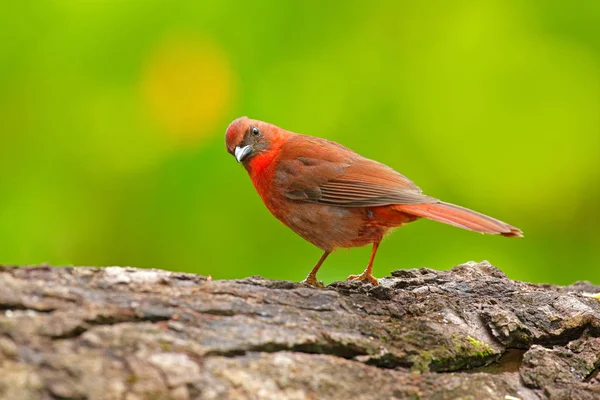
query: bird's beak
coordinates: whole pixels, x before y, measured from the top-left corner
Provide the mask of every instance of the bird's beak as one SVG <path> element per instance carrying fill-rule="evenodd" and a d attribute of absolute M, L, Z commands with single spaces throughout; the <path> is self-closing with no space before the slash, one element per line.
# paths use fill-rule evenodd
<path fill-rule="evenodd" d="M 245 147 L 236 146 L 234 153 L 235 159 L 239 162 L 243 161 L 244 158 L 249 155 L 252 150 L 252 146 L 250 145 L 243 146 Z"/>

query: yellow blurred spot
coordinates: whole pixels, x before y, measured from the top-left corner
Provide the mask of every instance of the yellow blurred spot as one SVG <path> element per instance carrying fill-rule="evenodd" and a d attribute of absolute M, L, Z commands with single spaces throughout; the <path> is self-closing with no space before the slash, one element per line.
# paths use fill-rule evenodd
<path fill-rule="evenodd" d="M 141 83 L 142 96 L 147 105 L 152 118 L 176 141 L 184 145 L 196 143 L 211 133 L 216 131 L 216 125 L 231 105 L 233 93 L 233 74 L 226 56 L 222 50 L 205 38 L 201 38 L 192 34 L 180 34 L 167 37 L 153 48 L 149 58 L 143 67 Z"/>

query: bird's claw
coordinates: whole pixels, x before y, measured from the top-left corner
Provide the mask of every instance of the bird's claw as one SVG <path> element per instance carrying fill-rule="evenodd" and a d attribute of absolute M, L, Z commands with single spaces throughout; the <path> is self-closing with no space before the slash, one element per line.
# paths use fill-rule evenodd
<path fill-rule="evenodd" d="M 317 280 L 315 276 L 310 275 L 300 282 L 301 283 L 305 284 L 318 288 L 323 288 L 324 286 L 323 282 L 318 280 Z"/>
<path fill-rule="evenodd" d="M 378 279 L 371 274 L 368 274 L 364 272 L 362 274 L 358 275 L 352 275 L 348 276 L 347 281 L 356 281 L 354 280 L 363 281 L 368 281 L 375 286 L 379 286 Z"/>

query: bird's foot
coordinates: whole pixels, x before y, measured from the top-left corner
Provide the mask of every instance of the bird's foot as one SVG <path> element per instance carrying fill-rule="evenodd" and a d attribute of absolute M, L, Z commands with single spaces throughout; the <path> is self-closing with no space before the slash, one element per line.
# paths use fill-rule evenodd
<path fill-rule="evenodd" d="M 365 272 L 359 275 L 352 275 L 348 276 L 347 281 L 356 281 L 354 280 L 363 281 L 368 281 L 374 285 L 374 286 L 378 286 L 379 285 L 378 280 L 377 278 L 372 275 L 373 274 Z"/>
<path fill-rule="evenodd" d="M 323 282 L 316 279 L 316 276 L 310 275 L 308 275 L 305 279 L 300 282 L 301 283 L 305 284 L 318 288 L 323 288 L 324 286 Z"/>

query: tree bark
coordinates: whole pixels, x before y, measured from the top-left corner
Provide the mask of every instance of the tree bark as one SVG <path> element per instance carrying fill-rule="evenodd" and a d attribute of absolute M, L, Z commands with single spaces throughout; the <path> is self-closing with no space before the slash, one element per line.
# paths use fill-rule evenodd
<path fill-rule="evenodd" d="M 566 287 L 512 281 L 491 264 L 470 262 L 446 271 L 426 269 L 395 271 L 376 287 L 358 282 L 336 282 L 321 290 L 292 282 L 267 280 L 259 277 L 218 281 L 190 274 L 116 267 L 102 268 L 0 267 L 0 399 L 400 399 L 404 398 L 433 399 L 596 399 L 600 398 L 600 312 L 599 287 L 583 281 Z"/>

